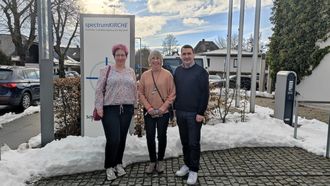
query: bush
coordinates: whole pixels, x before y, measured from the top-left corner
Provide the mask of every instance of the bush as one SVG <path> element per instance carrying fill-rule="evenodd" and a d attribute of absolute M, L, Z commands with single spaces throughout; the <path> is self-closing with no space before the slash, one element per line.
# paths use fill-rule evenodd
<path fill-rule="evenodd" d="M 55 126 L 55 138 L 58 139 L 63 138 L 69 135 L 81 135 L 81 106 L 80 102 L 81 98 L 80 85 L 80 77 L 70 78 L 58 78 L 54 80 L 54 92 Z"/>

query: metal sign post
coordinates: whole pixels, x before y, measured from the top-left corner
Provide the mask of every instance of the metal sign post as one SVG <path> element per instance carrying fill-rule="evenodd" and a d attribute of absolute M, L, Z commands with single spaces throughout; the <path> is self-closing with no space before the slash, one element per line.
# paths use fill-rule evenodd
<path fill-rule="evenodd" d="M 295 97 L 294 106 L 294 138 L 297 139 L 297 134 L 298 120 L 298 113 L 299 103 L 296 99 Z"/>
<path fill-rule="evenodd" d="M 329 115 L 328 130 L 327 144 L 326 151 L 326 158 L 330 158 L 330 151 L 329 153 L 330 149 L 330 115 Z"/>
<path fill-rule="evenodd" d="M 229 84 L 230 66 L 231 45 L 231 41 L 232 23 L 232 14 L 233 4 L 233 0 L 229 0 L 229 4 L 228 21 L 228 25 L 227 42 L 227 54 L 225 63 L 226 77 L 226 101 L 229 93 Z"/>
<path fill-rule="evenodd" d="M 257 64 L 259 49 L 259 39 L 260 21 L 261 2 L 261 0 L 256 0 L 255 22 L 254 32 L 254 36 L 253 53 L 253 58 L 252 75 L 251 86 L 250 105 L 250 112 L 253 113 L 255 112 L 255 108 L 256 90 L 256 78 L 257 68 Z"/>
<path fill-rule="evenodd" d="M 245 1 L 246 0 L 241 0 L 240 3 L 240 11 L 239 28 L 239 32 L 238 49 L 238 55 L 237 57 L 238 61 L 237 66 L 237 70 L 236 91 L 237 89 L 236 94 L 235 106 L 238 107 L 240 106 L 240 93 L 241 75 L 241 70 L 242 52 L 242 47 L 243 35 L 244 19 Z"/>
<path fill-rule="evenodd" d="M 41 145 L 44 146 L 48 143 L 54 140 L 54 122 L 53 99 L 53 44 L 51 16 L 51 4 L 50 0 L 37 0 L 38 8 L 38 29 L 39 51 L 39 57 L 40 79 L 40 111 L 41 135 Z"/>

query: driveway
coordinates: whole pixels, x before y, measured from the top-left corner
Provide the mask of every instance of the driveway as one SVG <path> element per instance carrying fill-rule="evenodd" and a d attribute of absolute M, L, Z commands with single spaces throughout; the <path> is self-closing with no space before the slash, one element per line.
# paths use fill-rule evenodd
<path fill-rule="evenodd" d="M 40 113 L 36 113 L 34 114 L 28 115 L 10 122 L 3 124 L 3 128 L 1 129 L 0 130 L 0 143 L 1 145 L 6 144 L 12 149 L 17 149 L 18 146 L 23 143 L 27 142 L 30 138 L 35 136 L 39 134 L 40 132 Z"/>

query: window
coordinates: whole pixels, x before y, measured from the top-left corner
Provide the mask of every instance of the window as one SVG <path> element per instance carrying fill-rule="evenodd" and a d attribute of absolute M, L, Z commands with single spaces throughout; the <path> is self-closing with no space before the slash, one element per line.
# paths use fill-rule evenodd
<path fill-rule="evenodd" d="M 0 80 L 8 80 L 11 76 L 13 72 L 10 70 L 2 70 L 1 68 L 0 73 Z"/>
<path fill-rule="evenodd" d="M 39 70 L 34 71 L 36 72 L 38 80 L 39 78 L 40 80 L 40 74 Z"/>
<path fill-rule="evenodd" d="M 237 60 L 236 57 L 233 61 L 233 68 L 237 68 L 238 64 L 237 65 Z"/>
<path fill-rule="evenodd" d="M 24 75 L 26 79 L 39 79 L 38 76 L 38 75 L 34 69 L 27 69 L 29 70 L 24 70 Z"/>

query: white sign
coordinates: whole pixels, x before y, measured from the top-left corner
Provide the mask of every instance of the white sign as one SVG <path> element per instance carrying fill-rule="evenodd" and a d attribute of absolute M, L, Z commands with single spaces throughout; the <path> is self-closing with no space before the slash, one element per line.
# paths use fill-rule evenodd
<path fill-rule="evenodd" d="M 114 64 L 114 58 L 111 51 L 114 44 L 123 44 L 127 46 L 129 50 L 129 54 L 126 63 L 127 66 L 133 67 L 135 63 L 134 59 L 135 49 L 134 41 L 135 29 L 135 20 L 133 15 L 107 15 L 85 14 L 81 14 L 80 18 L 81 30 L 81 36 L 80 40 L 81 44 L 81 88 L 82 98 L 81 111 L 82 135 L 87 136 L 99 136 L 104 135 L 103 128 L 101 121 L 92 121 L 92 113 L 94 109 L 95 93 L 95 89 L 100 70 L 103 67 L 108 64 Z"/>

